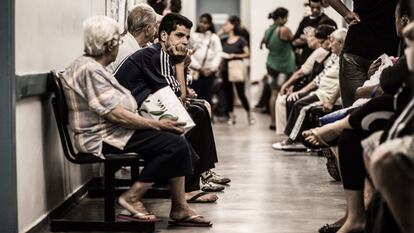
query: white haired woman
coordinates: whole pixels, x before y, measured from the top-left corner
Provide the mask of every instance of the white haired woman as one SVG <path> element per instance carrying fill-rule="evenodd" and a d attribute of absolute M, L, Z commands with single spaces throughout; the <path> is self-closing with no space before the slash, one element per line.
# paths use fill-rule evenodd
<path fill-rule="evenodd" d="M 84 21 L 84 48 L 85 54 L 76 59 L 65 71 L 63 75 L 63 87 L 68 105 L 70 126 L 75 134 L 75 145 L 80 152 L 91 153 L 102 158 L 109 153 L 113 154 L 129 152 L 140 153 L 148 163 L 141 173 L 139 180 L 134 183 L 131 188 L 120 196 L 118 203 L 132 214 L 130 215 L 118 215 L 118 218 L 134 221 L 160 221 L 157 217 L 149 212 L 140 200 L 156 180 L 170 180 L 172 205 L 170 213 L 170 217 L 175 224 L 189 226 L 211 226 L 211 222 L 191 210 L 186 202 L 184 190 L 184 176 L 192 174 L 192 153 L 186 140 L 178 134 L 183 133 L 182 124 L 170 120 L 156 121 L 143 118 L 136 113 L 137 105 L 134 98 L 127 89 L 123 88 L 105 67 L 116 58 L 120 41 L 119 29 L 115 20 L 104 16 L 94 16 Z"/>

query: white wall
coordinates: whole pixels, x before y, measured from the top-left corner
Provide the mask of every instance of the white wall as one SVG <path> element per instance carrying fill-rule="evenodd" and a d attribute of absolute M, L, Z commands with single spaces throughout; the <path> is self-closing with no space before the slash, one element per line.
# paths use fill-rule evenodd
<path fill-rule="evenodd" d="M 37 98 L 29 98 L 18 102 L 16 109 L 16 137 L 18 213 L 19 232 L 25 232 L 38 222 L 52 209 L 58 205 L 83 184 L 95 173 L 91 166 L 79 166 L 68 163 L 63 157 L 55 123 L 49 100 Z M 71 61 L 82 53 L 82 21 L 90 15 L 105 14 L 105 1 L 101 0 L 16 0 L 15 15 L 16 25 L 15 34 L 16 74 L 22 74 L 44 72 L 54 69 L 64 69 Z"/>
<path fill-rule="evenodd" d="M 180 13 L 185 16 L 193 22 L 193 24 L 194 24 L 192 29 L 195 30 L 197 21 L 196 10 L 196 0 L 182 0 L 182 9 Z"/>
<path fill-rule="evenodd" d="M 296 30 L 305 13 L 304 0 L 280 0 L 276 2 L 273 0 L 263 0 L 259 1 L 251 1 L 250 8 L 251 17 L 250 18 L 250 25 L 253 25 L 250 30 L 251 34 L 251 80 L 260 80 L 266 72 L 266 59 L 267 53 L 266 49 L 260 50 L 259 45 L 264 33 L 268 26 L 272 24 L 271 20 L 267 19 L 268 13 L 280 6 L 289 9 L 289 16 L 287 26 L 292 30 L 293 34 Z M 337 22 L 338 26 L 342 25 L 341 17 L 332 9 L 325 9 L 325 13 Z"/>

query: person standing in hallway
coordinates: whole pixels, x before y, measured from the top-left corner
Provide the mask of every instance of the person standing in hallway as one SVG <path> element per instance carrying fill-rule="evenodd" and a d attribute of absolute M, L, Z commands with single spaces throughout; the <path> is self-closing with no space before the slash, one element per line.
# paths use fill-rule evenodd
<path fill-rule="evenodd" d="M 267 58 L 266 66 L 268 75 L 271 79 L 271 84 L 272 94 L 269 102 L 270 116 L 271 119 L 269 128 L 274 131 L 275 127 L 275 105 L 277 97 L 281 87 L 286 80 L 296 69 L 295 56 L 291 43 L 293 38 L 291 30 L 286 25 L 288 18 L 288 9 L 281 7 L 269 14 L 269 18 L 273 19 L 274 23 L 267 29 L 260 45 L 260 49 L 262 49 L 264 44 L 269 51 Z"/>
<path fill-rule="evenodd" d="M 311 15 L 304 17 L 300 23 L 298 28 L 294 36 L 293 45 L 297 51 L 302 51 L 297 54 L 297 62 L 298 66 L 301 66 L 311 54 L 313 50 L 307 46 L 306 33 L 310 27 L 315 28 L 322 24 L 328 24 L 334 26 L 336 29 L 337 27 L 336 23 L 330 18 L 323 13 L 322 7 L 326 7 L 324 6 L 326 0 L 309 0 L 309 6 L 311 11 Z"/>
<path fill-rule="evenodd" d="M 213 82 L 221 62 L 221 56 L 222 48 L 220 39 L 215 32 L 214 24 L 211 15 L 207 13 L 204 14 L 199 17 L 199 23 L 195 33 L 190 37 L 190 43 L 194 49 L 194 53 L 191 57 L 191 63 L 190 67 L 193 71 L 193 84 L 192 86 L 200 99 L 204 99 L 212 105 Z"/>
<path fill-rule="evenodd" d="M 354 12 L 350 11 L 340 0 L 327 0 L 331 6 L 340 14 L 344 17 L 345 21 L 350 24 L 342 55 L 340 59 L 340 76 L 339 78 L 341 90 L 341 95 L 344 107 L 348 107 L 352 105 L 355 100 L 355 92 L 358 87 L 362 86 L 364 82 L 368 79 L 368 70 L 374 59 L 384 53 L 390 56 L 394 56 L 397 54 L 399 41 L 394 23 L 395 19 L 394 14 L 398 0 L 354 0 Z"/>
<path fill-rule="evenodd" d="M 250 57 L 250 53 L 247 41 L 242 37 L 240 35 L 240 21 L 239 17 L 235 16 L 231 16 L 226 22 L 223 27 L 223 32 L 228 35 L 222 42 L 224 59 L 221 71 L 226 98 L 226 112 L 229 116 L 229 124 L 236 124 L 236 118 L 234 112 L 234 99 L 233 84 L 242 103 L 243 107 L 247 113 L 248 123 L 253 125 L 254 120 L 251 114 L 250 109 L 250 105 L 245 93 L 245 84 L 247 73 L 246 68 L 242 60 Z M 238 80 L 231 80 L 229 73 L 237 71 L 229 67 L 230 62 L 237 60 L 242 61 L 238 64 L 243 64 L 238 68 L 244 70 L 244 77 Z"/>

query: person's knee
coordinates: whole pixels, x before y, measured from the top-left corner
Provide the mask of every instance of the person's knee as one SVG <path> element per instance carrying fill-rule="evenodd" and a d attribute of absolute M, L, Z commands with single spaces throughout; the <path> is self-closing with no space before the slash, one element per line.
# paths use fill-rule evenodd
<path fill-rule="evenodd" d="M 383 185 L 390 181 L 389 177 L 390 178 L 393 177 L 398 170 L 398 166 L 394 157 L 395 155 L 393 154 L 385 153 L 383 154 L 377 155 L 371 159 L 370 165 L 372 174 L 371 175 L 375 181 L 377 186 L 378 185 Z"/>
<path fill-rule="evenodd" d="M 189 144 L 186 138 L 181 136 L 176 135 L 178 136 L 176 140 L 176 144 L 175 147 L 179 150 L 188 150 L 188 146 Z"/>

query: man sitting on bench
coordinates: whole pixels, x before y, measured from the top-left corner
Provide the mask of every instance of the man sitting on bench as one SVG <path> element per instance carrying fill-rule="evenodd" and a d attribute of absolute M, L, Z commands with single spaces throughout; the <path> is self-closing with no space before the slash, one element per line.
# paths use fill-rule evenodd
<path fill-rule="evenodd" d="M 132 152 L 141 154 L 147 163 L 140 175 L 139 180 L 134 183 L 131 188 L 120 196 L 119 204 L 131 213 L 129 219 L 135 221 L 152 222 L 160 220 L 148 211 L 140 200 L 144 194 L 156 180 L 170 180 L 170 185 L 172 205 L 170 215 L 173 224 L 188 226 L 212 226 L 211 222 L 191 210 L 186 202 L 184 190 L 184 176 L 192 174 L 192 159 L 197 156 L 191 149 L 185 139 L 179 135 L 183 132 L 181 123 L 169 120 L 156 121 L 143 118 L 136 113 L 137 103 L 129 91 L 120 85 L 114 77 L 105 67 L 116 58 L 120 42 L 120 34 L 117 22 L 110 18 L 103 16 L 96 16 L 88 19 L 84 22 L 84 50 L 85 54 L 76 59 L 63 73 L 62 85 L 67 100 L 70 126 L 74 133 L 75 145 L 80 152 L 91 153 L 104 159 L 106 154 L 112 154 Z"/>

